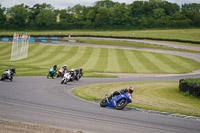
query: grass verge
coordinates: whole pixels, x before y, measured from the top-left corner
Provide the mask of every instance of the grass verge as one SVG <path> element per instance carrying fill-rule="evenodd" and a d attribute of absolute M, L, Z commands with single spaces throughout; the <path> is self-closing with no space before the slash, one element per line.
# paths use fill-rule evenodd
<path fill-rule="evenodd" d="M 167 50 L 178 51 L 191 52 L 195 53 L 199 53 L 199 51 L 198 51 L 183 49 L 172 48 L 163 46 L 159 46 L 147 44 L 139 43 L 128 42 L 122 41 L 124 42 L 119 41 L 115 41 L 103 40 L 98 40 L 86 39 L 82 40 L 84 39 L 80 40 L 82 39 L 77 39 L 76 38 L 77 42 L 84 43 L 95 44 L 104 45 L 119 46 L 132 47 L 145 48 L 160 49 Z M 192 45 L 193 44 L 188 44 L 186 45 L 195 46 L 194 44 Z M 200 46 L 200 45 L 196 45 L 199 46 Z"/>
<path fill-rule="evenodd" d="M 165 39 L 176 39 L 190 41 L 199 41 L 200 43 L 200 31 L 197 27 L 196 29 L 192 28 L 194 29 L 157 29 L 139 30 L 125 30 L 127 31 L 121 30 L 104 31 L 88 30 L 70 30 L 64 31 L 60 30 L 48 31 L 18 31 L 19 34 L 22 34 L 27 33 L 31 35 L 90 35 L 105 36 L 109 36 L 134 37 L 156 38 Z M 14 32 L 17 32 L 15 31 L 2 31 L 1 30 L 0 35 L 13 35 Z"/>
<path fill-rule="evenodd" d="M 135 90 L 132 98 L 133 102 L 128 106 L 143 108 L 144 109 L 155 110 L 165 112 L 184 114 L 187 115 L 200 116 L 200 99 L 196 98 L 192 96 L 188 96 L 178 90 L 178 82 L 176 81 L 144 81 L 146 82 L 140 81 L 136 81 L 138 82 L 124 82 L 112 83 L 98 84 L 80 87 L 76 89 L 73 91 L 77 96 L 87 100 L 93 101 L 96 100 L 102 100 L 104 97 L 106 92 L 110 93 L 115 91 L 116 90 L 120 90 L 126 88 L 130 86 L 133 86 Z"/>

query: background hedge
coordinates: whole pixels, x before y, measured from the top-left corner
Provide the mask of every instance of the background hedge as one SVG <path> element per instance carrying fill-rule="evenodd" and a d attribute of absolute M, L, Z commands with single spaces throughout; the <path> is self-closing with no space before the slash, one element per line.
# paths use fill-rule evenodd
<path fill-rule="evenodd" d="M 190 94 L 195 96 L 196 97 L 200 98 L 200 78 L 195 78 L 197 79 L 181 79 L 179 82 L 179 87 L 180 91 L 185 92 L 189 92 Z"/>

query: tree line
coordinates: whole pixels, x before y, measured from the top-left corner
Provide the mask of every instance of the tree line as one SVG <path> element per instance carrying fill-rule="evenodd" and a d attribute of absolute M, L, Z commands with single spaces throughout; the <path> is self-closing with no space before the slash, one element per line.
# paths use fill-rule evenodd
<path fill-rule="evenodd" d="M 14 30 L 55 30 L 78 29 L 130 29 L 153 28 L 181 28 L 196 27 L 200 27 L 200 4 L 194 3 L 179 5 L 175 3 L 171 3 L 167 1 L 160 0 L 138 1 L 134 1 L 133 3 L 129 4 L 114 2 L 111 0 L 102 0 L 94 3 L 94 5 L 92 6 L 76 5 L 72 7 L 68 7 L 65 9 L 56 9 L 50 4 L 42 3 L 44 4 L 36 4 L 31 7 L 27 5 L 22 4 L 7 8 L 0 6 L 0 30 L 5 30 L 9 29 Z"/>

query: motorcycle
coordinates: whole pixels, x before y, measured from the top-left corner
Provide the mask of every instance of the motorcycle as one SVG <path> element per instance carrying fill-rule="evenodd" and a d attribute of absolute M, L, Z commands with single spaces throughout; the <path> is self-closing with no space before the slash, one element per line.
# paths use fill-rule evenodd
<path fill-rule="evenodd" d="M 100 106 L 103 107 L 110 106 L 108 107 L 113 107 L 119 110 L 120 110 L 124 109 L 127 105 L 127 104 L 132 102 L 131 98 L 131 94 L 127 93 L 122 94 L 121 92 L 120 94 L 113 97 L 111 98 L 113 99 L 109 99 L 108 96 L 108 95 L 106 92 L 105 98 L 106 99 L 104 99 L 100 102 Z"/>
<path fill-rule="evenodd" d="M 55 72 L 53 68 L 51 68 L 50 67 L 49 72 L 47 76 L 48 80 L 50 78 L 54 78 L 55 76 Z"/>
<path fill-rule="evenodd" d="M 75 79 L 75 74 L 74 70 L 70 70 L 69 73 L 71 76 L 69 80 L 71 82 L 73 82 Z"/>
<path fill-rule="evenodd" d="M 1 79 L 2 81 L 6 79 L 9 79 L 11 82 L 13 80 L 13 76 L 11 71 L 12 70 L 9 69 L 5 70 L 5 71 L 2 76 Z"/>
<path fill-rule="evenodd" d="M 79 76 L 79 80 L 83 75 L 83 69 L 81 67 L 79 71 L 80 72 Z"/>
<path fill-rule="evenodd" d="M 65 70 L 62 68 L 60 68 L 57 75 L 57 79 L 59 77 L 63 77 L 66 70 Z"/>
<path fill-rule="evenodd" d="M 79 69 L 77 69 L 76 68 L 75 73 L 74 79 L 77 81 L 81 78 Z"/>
<path fill-rule="evenodd" d="M 64 84 L 62 83 L 67 84 L 67 82 L 69 82 L 71 78 L 71 76 L 69 72 L 66 72 L 63 77 L 61 81 L 61 84 Z"/>

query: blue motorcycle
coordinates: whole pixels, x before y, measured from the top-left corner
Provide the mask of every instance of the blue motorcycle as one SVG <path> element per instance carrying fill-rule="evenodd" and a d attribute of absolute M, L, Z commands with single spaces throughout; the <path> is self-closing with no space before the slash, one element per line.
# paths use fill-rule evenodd
<path fill-rule="evenodd" d="M 121 92 L 120 94 L 113 97 L 111 98 L 113 99 L 109 99 L 108 96 L 108 95 L 106 92 L 105 98 L 106 99 L 104 99 L 100 102 L 100 106 L 103 107 L 110 106 L 108 107 L 113 107 L 119 110 L 120 110 L 124 109 L 127 105 L 127 104 L 132 102 L 131 98 L 131 94 L 127 93 L 122 94 Z"/>
<path fill-rule="evenodd" d="M 49 71 L 49 75 L 48 73 L 47 78 L 54 78 L 55 76 L 55 72 L 53 68 L 50 68 Z"/>

